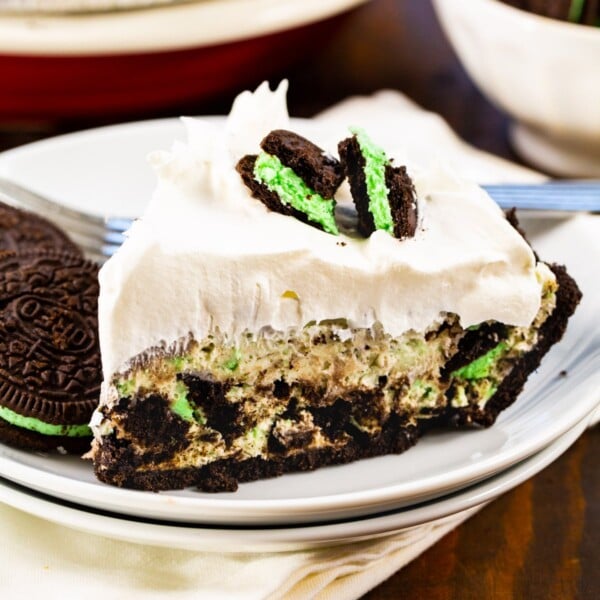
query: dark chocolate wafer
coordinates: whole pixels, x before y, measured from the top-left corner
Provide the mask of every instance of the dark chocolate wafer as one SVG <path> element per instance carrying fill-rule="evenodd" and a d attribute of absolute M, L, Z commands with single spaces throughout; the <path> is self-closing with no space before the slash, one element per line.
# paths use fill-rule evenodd
<path fill-rule="evenodd" d="M 357 226 L 359 233 L 368 237 L 377 229 L 386 229 L 399 239 L 412 237 L 416 233 L 418 212 L 415 188 L 404 166 L 394 167 L 381 150 L 373 146 L 372 154 L 379 153 L 380 159 L 385 161 L 380 184 L 380 191 L 386 195 L 385 201 L 388 205 L 390 222 L 378 224 L 374 216 L 373 201 L 368 189 L 367 160 L 356 134 L 338 143 L 338 148 L 344 172 L 349 181 L 351 193 L 355 204 L 358 216 L 358 222 Z M 360 134 L 367 139 L 364 133 Z M 375 177 L 371 176 L 371 182 Z"/>
<path fill-rule="evenodd" d="M 33 250 L 52 250 L 69 252 L 76 255 L 81 256 L 80 250 L 60 229 L 45 219 L 35 214 L 15 208 L 0 202 L 0 251 L 5 250 L 19 252 Z"/>
<path fill-rule="evenodd" d="M 364 170 L 366 164 L 365 159 L 362 154 L 355 135 L 340 142 L 338 146 L 338 150 L 344 170 L 345 174 L 348 179 L 352 196 L 357 212 L 358 217 L 357 228 L 360 234 L 367 237 L 371 235 L 376 229 L 373 216 L 369 210 L 369 196 L 367 191 L 366 178 Z"/>
<path fill-rule="evenodd" d="M 404 166 L 394 167 L 391 165 L 387 165 L 385 173 L 386 184 L 389 190 L 388 199 L 394 223 L 394 236 L 399 239 L 402 239 L 414 236 L 417 228 L 417 205 L 416 192 L 413 183 Z"/>
<path fill-rule="evenodd" d="M 261 143 L 261 148 L 267 153 L 278 157 L 282 164 L 290 168 L 312 189 L 325 198 L 332 198 L 344 179 L 343 169 L 338 160 L 327 153 L 321 148 L 309 140 L 293 132 L 286 130 L 274 130 L 267 135 Z"/>

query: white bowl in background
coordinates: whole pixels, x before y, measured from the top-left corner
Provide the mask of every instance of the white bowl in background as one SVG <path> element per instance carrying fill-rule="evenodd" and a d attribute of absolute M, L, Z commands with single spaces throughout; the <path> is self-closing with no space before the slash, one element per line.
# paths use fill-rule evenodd
<path fill-rule="evenodd" d="M 433 0 L 441 24 L 469 75 L 487 96 L 516 120 L 511 129 L 511 138 L 516 150 L 528 161 L 552 173 L 573 176 L 600 176 L 600 28 L 575 24 L 540 16 L 512 7 L 497 0 Z"/>

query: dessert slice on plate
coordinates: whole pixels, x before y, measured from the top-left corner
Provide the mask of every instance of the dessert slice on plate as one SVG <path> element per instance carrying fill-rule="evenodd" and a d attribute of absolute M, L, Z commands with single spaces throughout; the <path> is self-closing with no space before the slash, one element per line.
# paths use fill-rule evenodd
<path fill-rule="evenodd" d="M 195 485 L 206 491 L 234 490 L 240 482 L 408 449 L 427 428 L 450 424 L 491 426 L 499 412 L 513 401 L 547 349 L 560 338 L 581 294 L 563 268 L 541 263 L 515 227 L 479 187 L 445 172 L 425 173 L 414 167 L 397 166 L 359 129 L 340 144 L 341 164 L 320 146 L 289 129 L 283 86 L 273 93 L 264 85 L 253 94 L 244 93 L 236 100 L 225 130 L 199 120 L 187 120 L 189 143 L 152 157 L 160 182 L 145 216 L 134 225 L 125 244 L 100 272 L 100 337 L 105 377 L 101 403 L 93 418 L 95 471 L 100 480 L 120 486 L 156 490 Z M 338 219 L 354 204 L 358 217 L 354 230 Z M 340 181 L 348 175 L 352 198 Z"/>

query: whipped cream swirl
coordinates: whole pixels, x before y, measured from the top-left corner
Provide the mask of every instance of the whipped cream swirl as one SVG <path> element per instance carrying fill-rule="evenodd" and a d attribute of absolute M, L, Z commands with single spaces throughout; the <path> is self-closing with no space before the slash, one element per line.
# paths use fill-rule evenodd
<path fill-rule="evenodd" d="M 518 326 L 529 325 L 540 307 L 541 288 L 533 252 L 481 188 L 440 169 L 425 171 L 412 163 L 407 166 L 417 189 L 420 223 L 415 237 L 401 241 L 380 230 L 365 239 L 346 231 L 337 237 L 270 210 L 249 195 L 234 167 L 242 155 L 257 152 L 261 139 L 274 128 L 292 128 L 332 152 L 325 127 L 299 121 L 290 126 L 285 99 L 287 85 L 284 81 L 274 93 L 264 83 L 253 93 L 245 92 L 238 97 L 224 126 L 213 120 L 185 119 L 189 142 L 175 145 L 170 152 L 155 152 L 150 159 L 158 175 L 158 187 L 144 216 L 133 225 L 123 246 L 103 267 L 100 274 L 99 325 L 105 379 L 126 368 L 132 358 L 160 344 L 171 344 L 191 336 L 199 340 L 214 332 L 233 338 L 245 332 L 288 331 L 312 321 L 345 318 L 352 327 L 368 328 L 378 321 L 391 336 L 410 330 L 423 331 L 449 312 L 458 314 L 463 328 L 491 319 Z M 342 186 L 337 199 L 341 207 L 350 202 L 347 189 Z"/>

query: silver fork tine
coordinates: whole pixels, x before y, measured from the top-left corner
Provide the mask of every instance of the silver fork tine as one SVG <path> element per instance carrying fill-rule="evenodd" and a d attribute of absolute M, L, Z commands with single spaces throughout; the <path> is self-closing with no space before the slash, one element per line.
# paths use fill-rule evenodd
<path fill-rule="evenodd" d="M 65 206 L 4 178 L 0 176 L 0 196 L 6 198 L 9 204 L 17 203 L 26 207 L 34 209 L 41 214 L 47 216 L 54 216 L 69 221 L 86 223 L 89 227 L 102 231 L 108 230 L 122 233 L 132 224 L 132 219 L 110 217 L 106 219 Z"/>
<path fill-rule="evenodd" d="M 131 218 L 119 217 L 107 217 L 105 220 L 106 226 L 110 231 L 121 232 L 125 232 L 130 228 L 134 221 L 135 220 Z"/>
<path fill-rule="evenodd" d="M 125 238 L 124 234 L 116 231 L 102 230 L 88 226 L 84 221 L 76 221 L 65 219 L 55 214 L 50 215 L 46 214 L 44 216 L 63 229 L 68 232 L 100 243 L 105 243 L 121 245 Z"/>
<path fill-rule="evenodd" d="M 109 218 L 105 219 L 66 207 L 59 204 L 19 185 L 0 177 L 0 200 L 18 208 L 30 209 L 42 215 L 63 229 L 76 244 L 83 250 L 87 257 L 98 262 L 102 263 L 116 252 L 125 239 L 124 232 L 132 223 L 132 219 L 120 218 Z"/>

